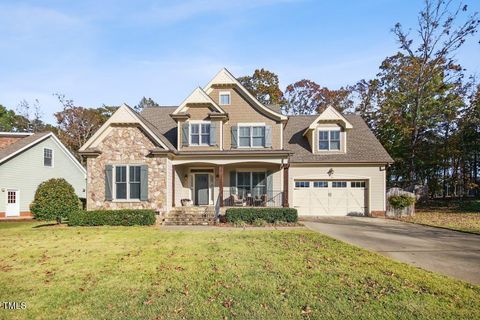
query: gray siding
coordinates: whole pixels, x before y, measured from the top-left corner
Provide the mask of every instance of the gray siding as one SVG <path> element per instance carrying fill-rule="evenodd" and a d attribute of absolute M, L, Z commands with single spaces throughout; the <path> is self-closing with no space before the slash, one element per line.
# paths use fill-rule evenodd
<path fill-rule="evenodd" d="M 64 178 L 74 187 L 77 194 L 80 198 L 85 198 L 86 179 L 85 175 L 73 160 L 62 150 L 60 145 L 51 136 L 45 140 L 41 142 L 4 163 L 0 165 L 0 212 L 4 212 L 6 204 L 6 188 L 12 188 L 20 190 L 20 212 L 29 211 L 29 205 L 33 200 L 36 189 L 40 183 L 51 178 Z M 53 150 L 54 156 L 54 163 L 53 167 L 44 167 L 43 162 L 43 148 L 49 148 Z"/>

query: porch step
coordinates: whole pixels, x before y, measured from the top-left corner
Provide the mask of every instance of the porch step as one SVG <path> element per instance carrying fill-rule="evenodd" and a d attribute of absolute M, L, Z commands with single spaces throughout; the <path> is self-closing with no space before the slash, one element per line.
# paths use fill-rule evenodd
<path fill-rule="evenodd" d="M 163 225 L 209 225 L 214 223 L 215 219 L 215 210 L 213 206 L 209 207 L 181 207 L 172 209 L 167 215 L 164 220 Z"/>

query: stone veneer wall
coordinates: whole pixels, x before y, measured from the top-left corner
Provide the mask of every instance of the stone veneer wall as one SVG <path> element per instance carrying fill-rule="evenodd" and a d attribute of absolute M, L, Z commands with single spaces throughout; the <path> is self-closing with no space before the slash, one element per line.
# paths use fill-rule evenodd
<path fill-rule="evenodd" d="M 87 160 L 87 210 L 106 209 L 152 209 L 164 212 L 167 210 L 167 160 L 166 156 L 148 156 L 150 150 L 155 147 L 154 143 L 137 127 L 129 126 L 115 126 L 104 140 L 97 147 L 102 153 L 96 157 L 89 157 Z M 109 165 L 122 164 L 144 164 L 148 165 L 148 201 L 137 201 L 127 202 L 105 201 L 105 165 Z"/>

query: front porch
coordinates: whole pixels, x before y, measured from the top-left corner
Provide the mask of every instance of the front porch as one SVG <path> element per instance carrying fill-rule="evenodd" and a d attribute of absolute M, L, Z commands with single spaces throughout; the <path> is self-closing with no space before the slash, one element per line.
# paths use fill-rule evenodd
<path fill-rule="evenodd" d="M 222 164 L 198 162 L 173 166 L 172 194 L 172 207 L 201 206 L 213 206 L 218 214 L 221 207 L 276 207 L 289 206 L 285 195 L 284 182 L 284 173 L 286 166 L 276 163 L 246 162 L 227 164 Z"/>

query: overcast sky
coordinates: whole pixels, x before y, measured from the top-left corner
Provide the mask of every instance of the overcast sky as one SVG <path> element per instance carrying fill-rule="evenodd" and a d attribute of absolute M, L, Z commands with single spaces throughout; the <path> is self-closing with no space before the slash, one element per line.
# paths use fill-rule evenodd
<path fill-rule="evenodd" d="M 197 86 L 204 86 L 221 67 L 226 67 L 237 77 L 252 73 L 255 68 L 266 68 L 279 74 L 282 90 L 289 83 L 306 78 L 333 89 L 372 77 L 377 73 L 380 62 L 387 56 L 394 54 L 398 47 L 390 30 L 397 21 L 408 27 L 415 27 L 418 12 L 422 7 L 422 0 L 348 0 L 342 1 L 296 0 L 250 0 L 124 1 L 102 0 L 64 1 L 0 1 L 0 103 L 14 110 L 20 101 L 39 99 L 46 122 L 53 122 L 53 113 L 61 107 L 52 95 L 56 92 L 63 93 L 78 105 L 96 107 L 103 104 L 118 105 L 124 102 L 133 106 L 144 96 L 151 97 L 161 105 L 177 105 Z M 457 54 L 458 61 L 473 74 L 480 74 L 480 37 L 478 33 Z M 468 4 L 470 13 L 480 10 L 480 1 L 471 0 L 463 2 Z"/>

